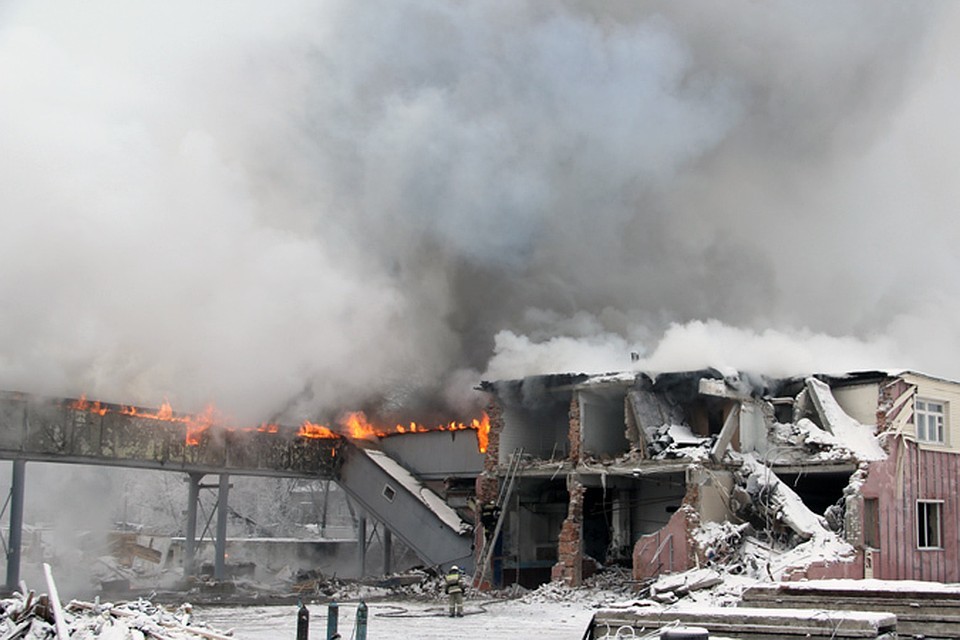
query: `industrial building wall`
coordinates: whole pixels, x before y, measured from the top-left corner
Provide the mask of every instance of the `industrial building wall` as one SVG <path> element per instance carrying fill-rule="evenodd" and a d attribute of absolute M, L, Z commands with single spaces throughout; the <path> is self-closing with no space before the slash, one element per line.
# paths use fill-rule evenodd
<path fill-rule="evenodd" d="M 513 406 L 505 407 L 503 413 L 503 428 L 500 433 L 499 448 L 499 464 L 507 465 L 514 450 L 522 448 L 526 454 L 538 459 L 565 458 L 569 450 L 569 402 L 547 406 L 536 410 L 528 410 Z"/>
<path fill-rule="evenodd" d="M 476 430 L 471 430 L 437 431 L 391 435 L 380 439 L 380 447 L 393 458 L 422 479 L 434 479 L 452 476 L 476 476 L 482 470 L 484 454 L 479 452 Z"/>
<path fill-rule="evenodd" d="M 602 394 L 597 392 L 579 391 L 578 396 L 580 411 L 582 451 L 585 455 L 603 457 L 615 457 L 623 455 L 629 451 L 630 446 L 626 436 L 626 423 L 624 401 L 626 393 L 624 388 L 615 392 Z"/>
<path fill-rule="evenodd" d="M 531 494 L 529 490 L 524 490 L 518 504 L 515 500 L 508 513 L 504 543 L 505 562 L 504 567 L 510 579 L 530 588 L 549 580 L 551 567 L 556 563 L 558 556 L 557 548 L 560 530 L 568 509 L 565 482 L 555 481 L 545 486 L 542 500 Z"/>
<path fill-rule="evenodd" d="M 638 482 L 636 487 L 632 493 L 631 506 L 631 526 L 635 540 L 642 535 L 654 532 L 665 526 L 682 503 L 687 491 L 683 474 L 664 474 L 649 478 L 645 478 Z"/>

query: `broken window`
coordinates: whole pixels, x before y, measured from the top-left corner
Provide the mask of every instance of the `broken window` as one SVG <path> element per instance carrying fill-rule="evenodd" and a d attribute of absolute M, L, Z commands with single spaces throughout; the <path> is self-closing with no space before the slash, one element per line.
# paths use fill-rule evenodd
<path fill-rule="evenodd" d="M 917 546 L 921 549 L 935 549 L 942 548 L 942 501 L 917 501 Z"/>
<path fill-rule="evenodd" d="M 945 407 L 944 403 L 918 398 L 915 404 L 915 417 L 917 436 L 917 441 L 942 444 L 946 442 L 945 438 L 944 423 Z"/>

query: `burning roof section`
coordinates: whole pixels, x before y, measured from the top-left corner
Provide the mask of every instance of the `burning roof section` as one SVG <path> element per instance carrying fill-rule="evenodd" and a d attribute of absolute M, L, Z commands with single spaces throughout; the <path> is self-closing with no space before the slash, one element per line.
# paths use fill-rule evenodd
<path fill-rule="evenodd" d="M 39 397 L 15 392 L 0 392 L 0 458 L 139 467 L 179 471 L 296 477 L 334 477 L 340 461 L 344 438 L 309 423 L 298 427 L 267 425 L 246 428 L 216 427 L 215 411 L 195 415 L 177 414 L 166 404 L 158 410 L 90 401 Z"/>
<path fill-rule="evenodd" d="M 17 392 L 0 392 L 0 458 L 46 459 L 69 462 L 126 466 L 141 466 L 204 472 L 225 471 L 258 475 L 311 475 L 334 476 L 339 465 L 338 453 L 347 441 L 377 443 L 392 435 L 448 432 L 454 437 L 461 432 L 474 443 L 472 449 L 482 455 L 486 448 L 490 425 L 485 412 L 470 420 L 439 423 L 433 427 L 413 420 L 405 424 L 380 424 L 368 419 L 363 412 L 345 412 L 336 420 L 326 424 L 304 421 L 298 426 L 269 423 L 239 427 L 225 414 L 211 406 L 197 414 L 176 412 L 167 400 L 157 409 L 78 398 L 45 398 Z"/>

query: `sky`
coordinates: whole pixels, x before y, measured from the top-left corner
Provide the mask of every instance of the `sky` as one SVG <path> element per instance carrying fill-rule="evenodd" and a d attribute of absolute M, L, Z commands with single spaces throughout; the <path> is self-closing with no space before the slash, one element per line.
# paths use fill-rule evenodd
<path fill-rule="evenodd" d="M 77 4 L 13 0 L 0 13 L 0 388 L 109 401 L 198 411 L 211 403 L 240 422 L 312 419 L 363 406 L 383 413 L 419 406 L 467 413 L 475 405 L 477 381 L 542 373 L 713 367 L 751 369 L 774 375 L 862 368 L 909 368 L 960 380 L 960 251 L 958 152 L 960 9 L 950 2 L 654 2 L 534 1 L 307 0 L 134 3 L 100 0 Z"/>

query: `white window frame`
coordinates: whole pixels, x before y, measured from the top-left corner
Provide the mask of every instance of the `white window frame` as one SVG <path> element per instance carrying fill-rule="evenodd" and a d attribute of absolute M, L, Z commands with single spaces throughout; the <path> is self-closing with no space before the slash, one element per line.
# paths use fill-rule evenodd
<path fill-rule="evenodd" d="M 914 420 L 918 442 L 943 445 L 947 444 L 946 420 L 947 408 L 946 402 L 919 397 L 915 399 Z"/>
<path fill-rule="evenodd" d="M 916 530 L 917 534 L 917 548 L 934 550 L 943 549 L 943 500 L 917 500 L 916 516 L 917 520 Z M 930 527 L 924 525 L 930 521 L 932 514 L 936 519 L 936 526 L 933 532 L 937 540 L 931 540 Z"/>

